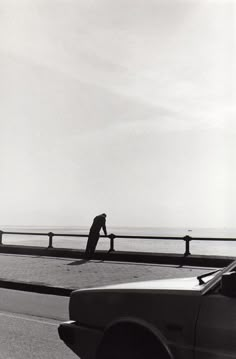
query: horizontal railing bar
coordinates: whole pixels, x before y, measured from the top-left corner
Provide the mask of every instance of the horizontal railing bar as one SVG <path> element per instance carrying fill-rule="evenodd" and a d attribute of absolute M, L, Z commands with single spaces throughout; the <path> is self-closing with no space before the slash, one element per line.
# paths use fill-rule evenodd
<path fill-rule="evenodd" d="M 169 237 L 159 236 L 142 236 L 136 235 L 138 236 L 124 235 L 114 235 L 114 238 L 120 238 L 137 239 L 165 239 L 182 240 L 185 238 L 183 237 L 171 237 L 167 236 Z M 107 237 L 105 236 L 99 236 L 102 237 Z"/>
<path fill-rule="evenodd" d="M 120 235 L 114 235 L 114 238 L 122 238 L 137 239 L 135 238 L 142 239 L 168 239 L 181 240 L 184 238 L 182 237 L 165 237 L 161 236 L 157 237 L 153 236 L 138 236 Z M 29 235 L 44 235 L 48 236 L 49 233 L 47 232 L 48 233 L 26 232 L 16 232 L 2 231 L 2 234 L 10 234 Z M 88 237 L 88 234 L 70 234 L 56 233 L 50 232 L 54 235 L 52 236 L 69 237 Z M 109 237 L 109 235 L 100 235 L 100 237 L 110 238 Z"/>
<path fill-rule="evenodd" d="M 151 236 L 139 236 L 121 235 L 114 235 L 114 238 L 119 238 L 138 239 L 163 239 L 178 240 L 182 240 L 185 238 L 183 237 L 171 237 L 157 236 L 159 237 Z M 55 238 L 56 236 L 59 237 L 88 237 L 88 234 L 67 234 L 53 233 L 52 231 L 52 233 Z M 28 232 L 8 232 L 2 231 L 2 234 L 10 234 L 29 235 L 44 235 L 48 236 L 49 233 L 35 233 L 37 232 L 32 233 Z M 100 237 L 109 238 L 109 235 L 100 235 Z"/>
<path fill-rule="evenodd" d="M 115 235 L 114 233 L 114 238 L 138 239 L 152 239 L 173 240 L 179 240 L 200 241 L 236 241 L 236 238 L 226 238 L 202 237 L 178 236 L 151 236 L 129 235 Z M 19 232 L 5 231 L 1 231 L 2 234 L 11 234 L 24 235 L 47 236 L 49 235 L 48 231 L 47 233 L 43 232 Z M 88 234 L 69 234 L 57 233 L 49 232 L 55 237 L 84 237 L 88 237 Z M 100 235 L 100 237 L 109 238 L 110 235 Z"/>
<path fill-rule="evenodd" d="M 236 241 L 236 238 L 215 238 L 199 237 L 190 237 L 189 240 L 191 241 L 195 240 L 193 241 Z M 185 239 L 184 236 L 182 239 L 186 240 Z"/>
<path fill-rule="evenodd" d="M 110 249 L 107 253 L 115 251 L 114 246 L 114 239 L 124 238 L 125 239 L 136 239 L 167 240 L 181 240 L 185 242 L 185 248 L 184 257 L 191 255 L 190 248 L 190 241 L 222 241 L 226 242 L 227 241 L 232 241 L 230 242 L 236 241 L 236 238 L 231 238 L 197 237 L 192 237 L 188 235 L 182 236 L 151 236 L 135 235 L 137 236 L 131 235 L 116 235 L 112 233 L 108 235 L 101 235 L 100 237 L 110 238 Z M 4 245 L 3 244 L 3 234 L 16 235 L 44 236 L 48 236 L 49 243 L 47 248 L 52 250 L 53 246 L 53 237 L 88 237 L 90 234 L 63 233 L 43 232 L 24 232 L 4 231 L 0 230 L 0 246 Z"/>
<path fill-rule="evenodd" d="M 53 236 L 68 237 L 88 237 L 88 234 L 63 234 L 53 233 Z M 102 237 L 101 235 L 100 237 Z"/>
<path fill-rule="evenodd" d="M 180 240 L 199 241 L 236 241 L 236 238 L 212 238 L 194 237 L 187 237 L 189 238 L 183 237 L 166 237 L 162 236 L 158 237 L 144 236 L 127 236 L 115 235 L 114 239 L 115 238 L 119 238 L 138 239 L 153 239 L 172 240 Z"/>
<path fill-rule="evenodd" d="M 119 235 L 115 235 L 115 238 L 126 238 L 133 239 L 156 239 L 175 240 L 187 240 L 191 241 L 195 240 L 200 241 L 236 241 L 236 238 L 216 238 L 198 237 L 188 237 L 186 238 L 185 236 L 181 237 L 168 237 L 160 236 L 156 237 L 150 236 L 131 236 Z"/>
<path fill-rule="evenodd" d="M 43 235 L 48 236 L 48 233 L 41 233 L 33 232 L 35 233 L 25 232 L 8 232 L 2 231 L 2 234 L 10 234 L 25 235 L 38 235 L 42 236 Z"/>
<path fill-rule="evenodd" d="M 169 237 L 164 236 L 160 236 L 156 237 L 152 236 L 135 236 L 117 235 L 115 233 L 114 238 L 128 238 L 133 239 L 131 238 L 137 239 L 135 238 L 144 239 L 169 239 L 180 240 L 199 241 L 236 241 L 236 238 L 223 238 L 203 237 L 191 237 L 187 236 L 179 237 L 173 237 L 167 236 Z M 107 237 L 105 236 L 99 236 L 102 237 Z"/>

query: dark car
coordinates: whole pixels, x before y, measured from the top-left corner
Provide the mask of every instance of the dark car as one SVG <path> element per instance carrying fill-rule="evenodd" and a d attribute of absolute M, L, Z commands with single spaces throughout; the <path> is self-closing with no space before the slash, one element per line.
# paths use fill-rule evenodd
<path fill-rule="evenodd" d="M 70 321 L 63 323 L 59 326 L 59 336 L 81 359 L 181 359 L 231 359 L 236 357 L 236 261 L 225 268 L 196 277 L 129 283 L 75 291 L 71 295 L 69 307 Z"/>

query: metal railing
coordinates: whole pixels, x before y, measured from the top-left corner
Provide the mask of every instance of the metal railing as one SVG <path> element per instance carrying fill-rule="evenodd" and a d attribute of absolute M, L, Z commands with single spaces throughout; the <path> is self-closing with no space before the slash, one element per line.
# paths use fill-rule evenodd
<path fill-rule="evenodd" d="M 126 239 L 141 239 L 164 240 L 168 240 L 185 241 L 185 249 L 184 256 L 191 255 L 190 250 L 190 242 L 193 241 L 235 241 L 236 243 L 236 238 L 228 238 L 198 237 L 191 237 L 187 235 L 183 237 L 177 236 L 150 236 L 134 235 L 136 236 L 130 235 L 116 235 L 112 233 L 106 236 L 101 234 L 100 238 L 110 238 L 110 245 L 109 252 L 115 252 L 115 239 L 121 238 Z M 43 232 L 22 232 L 4 231 L 0 230 L 0 246 L 4 245 L 3 240 L 3 235 L 14 235 L 47 236 L 48 238 L 48 249 L 53 248 L 53 237 L 83 237 L 88 238 L 88 234 L 71 234 L 59 233 L 47 232 L 49 233 Z"/>

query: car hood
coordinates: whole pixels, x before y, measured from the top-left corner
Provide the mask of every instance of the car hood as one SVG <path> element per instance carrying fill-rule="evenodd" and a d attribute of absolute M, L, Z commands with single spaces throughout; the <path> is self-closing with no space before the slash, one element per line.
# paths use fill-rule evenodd
<path fill-rule="evenodd" d="M 200 291 L 202 287 L 199 283 L 197 277 L 190 277 L 186 278 L 165 279 L 157 280 L 151 280 L 139 282 L 134 282 L 110 285 L 99 287 L 86 289 L 84 290 L 107 291 L 118 291 L 122 290 L 135 291 L 163 290 L 190 291 Z"/>

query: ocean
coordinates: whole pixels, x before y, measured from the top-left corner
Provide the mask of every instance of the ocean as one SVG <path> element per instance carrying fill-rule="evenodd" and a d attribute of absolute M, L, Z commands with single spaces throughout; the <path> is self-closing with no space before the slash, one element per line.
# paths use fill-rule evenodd
<path fill-rule="evenodd" d="M 135 227 L 111 227 L 107 226 L 108 233 L 112 233 L 123 236 L 128 235 L 146 236 L 181 237 L 188 235 L 192 237 L 209 238 L 235 238 L 235 242 L 223 240 L 215 242 L 211 241 L 202 241 L 192 240 L 190 243 L 190 250 L 191 254 L 195 254 L 202 255 L 206 254 L 211 255 L 221 255 L 236 256 L 236 228 L 185 228 Z M 183 254 L 185 250 L 185 243 L 183 240 L 153 239 L 139 239 L 115 238 L 115 250 L 167 253 L 172 253 Z M 4 231 L 30 232 L 35 233 L 46 233 L 50 232 L 64 234 L 88 234 L 89 227 L 76 226 L 66 227 L 58 226 L 54 227 L 44 226 L 1 226 L 0 229 Z M 13 244 L 48 247 L 48 236 L 14 235 L 3 234 L 3 244 Z M 62 236 L 53 238 L 53 247 L 60 248 L 85 249 L 86 243 L 86 238 L 72 237 L 65 237 Z M 108 238 L 100 238 L 97 249 L 109 250 L 110 242 Z"/>

